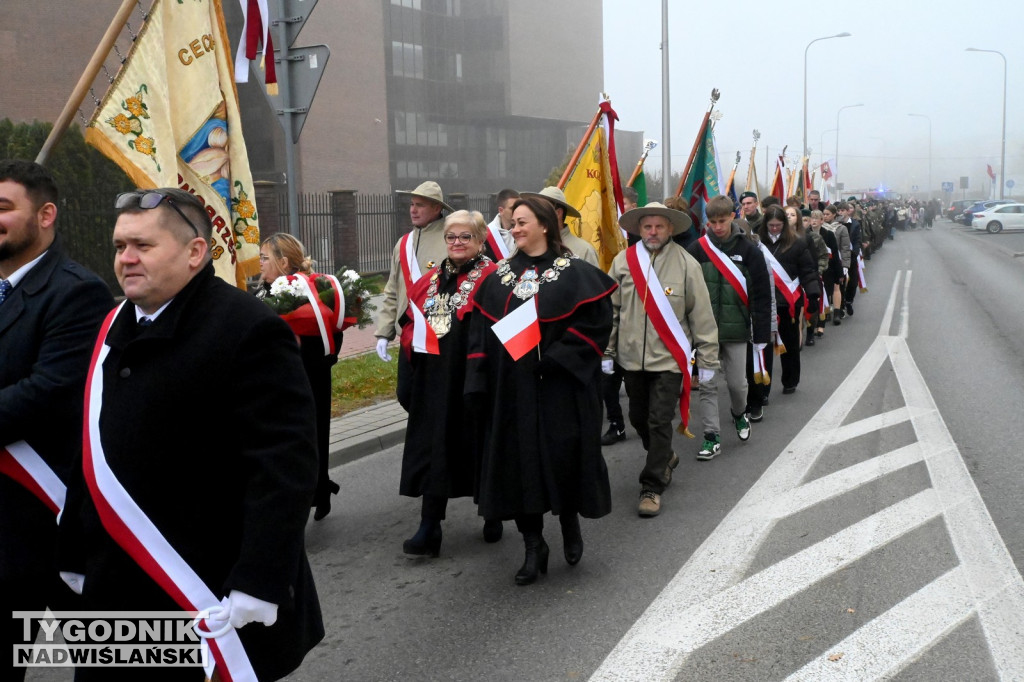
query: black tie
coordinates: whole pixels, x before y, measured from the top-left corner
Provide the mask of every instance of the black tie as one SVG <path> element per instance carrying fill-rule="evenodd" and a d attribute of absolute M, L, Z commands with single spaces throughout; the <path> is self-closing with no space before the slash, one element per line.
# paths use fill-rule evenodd
<path fill-rule="evenodd" d="M 146 327 L 152 324 L 153 320 L 148 317 L 141 317 L 138 322 L 139 326 Z"/>
<path fill-rule="evenodd" d="M 0 279 L 0 304 L 2 304 L 8 296 L 13 287 L 9 281 L 4 279 Z"/>

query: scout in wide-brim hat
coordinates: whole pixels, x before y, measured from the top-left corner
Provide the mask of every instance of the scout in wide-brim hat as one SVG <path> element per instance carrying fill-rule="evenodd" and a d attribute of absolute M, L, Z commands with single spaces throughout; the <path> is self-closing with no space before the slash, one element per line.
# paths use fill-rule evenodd
<path fill-rule="evenodd" d="M 578 219 L 582 217 L 579 211 L 567 202 L 564 192 L 556 186 L 549 186 L 538 192 L 520 192 L 521 197 L 536 197 L 547 199 L 565 210 L 566 216 L 570 216 Z"/>
<path fill-rule="evenodd" d="M 673 228 L 672 236 L 679 235 L 691 227 L 692 221 L 686 213 L 669 208 L 658 202 L 650 202 L 646 206 L 633 209 L 621 215 L 618 222 L 623 229 L 632 234 L 640 235 L 639 224 L 642 217 L 652 215 L 661 216 L 669 220 Z"/>
<path fill-rule="evenodd" d="M 438 183 L 431 181 L 426 181 L 411 191 L 395 190 L 399 194 L 406 194 L 428 199 L 438 203 L 446 210 L 454 213 L 454 209 L 444 201 L 443 193 Z"/>

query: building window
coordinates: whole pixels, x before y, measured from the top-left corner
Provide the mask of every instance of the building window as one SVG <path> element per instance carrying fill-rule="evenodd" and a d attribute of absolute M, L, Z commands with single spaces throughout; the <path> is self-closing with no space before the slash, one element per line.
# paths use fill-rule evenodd
<path fill-rule="evenodd" d="M 450 16 L 457 16 L 461 15 L 461 0 L 446 0 L 446 13 Z M 392 0 L 393 3 L 396 0 Z"/>
<path fill-rule="evenodd" d="M 420 79 L 424 78 L 423 63 L 423 49 L 421 45 L 396 41 L 392 41 L 392 47 L 393 75 Z"/>
<path fill-rule="evenodd" d="M 391 0 L 392 5 L 404 7 L 409 8 L 416 10 L 421 10 L 421 0 Z"/>
<path fill-rule="evenodd" d="M 462 65 L 462 57 L 461 53 L 455 53 L 455 77 L 456 81 L 462 81 L 463 76 Z"/>
<path fill-rule="evenodd" d="M 406 116 L 404 112 L 396 112 L 394 114 L 394 123 L 395 145 L 406 145 Z"/>

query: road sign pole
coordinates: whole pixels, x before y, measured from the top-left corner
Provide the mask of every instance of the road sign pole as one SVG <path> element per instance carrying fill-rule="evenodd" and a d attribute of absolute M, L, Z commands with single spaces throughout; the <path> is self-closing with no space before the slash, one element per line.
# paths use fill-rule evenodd
<path fill-rule="evenodd" d="M 285 140 L 286 174 L 286 186 L 288 202 L 289 232 L 292 236 L 299 237 L 297 186 L 295 172 L 294 143 L 291 118 L 292 117 L 289 69 L 288 70 L 289 37 L 287 33 L 287 22 L 283 21 L 286 16 L 286 0 L 278 0 L 278 39 L 280 47 L 270 58 L 275 60 L 275 66 L 280 66 L 277 70 L 279 90 L 283 112 L 283 125 Z"/>

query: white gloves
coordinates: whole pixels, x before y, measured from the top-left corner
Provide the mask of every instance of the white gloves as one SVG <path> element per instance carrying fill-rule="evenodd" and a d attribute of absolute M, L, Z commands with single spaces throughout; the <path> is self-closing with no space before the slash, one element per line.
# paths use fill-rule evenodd
<path fill-rule="evenodd" d="M 762 351 L 766 348 L 767 344 L 765 343 L 754 343 L 753 346 L 754 351 L 758 351 L 756 352 Z"/>
<path fill-rule="evenodd" d="M 379 338 L 376 345 L 376 352 L 381 361 L 386 362 L 390 362 L 392 356 L 387 352 L 388 340 L 384 338 Z"/>
<path fill-rule="evenodd" d="M 614 363 L 613 359 L 607 357 L 603 357 L 601 361 L 601 370 L 604 374 L 608 375 L 612 375 L 614 372 Z"/>
<path fill-rule="evenodd" d="M 258 622 L 268 626 L 273 625 L 277 619 L 278 606 L 251 596 L 238 590 L 232 590 L 229 595 L 223 612 L 215 616 L 211 616 L 211 620 L 230 620 L 231 625 L 237 629 L 242 627 L 252 622 Z"/>
<path fill-rule="evenodd" d="M 72 572 L 60 571 L 59 574 L 62 579 L 74 593 L 81 595 L 83 591 L 84 585 L 85 575 Z"/>
<path fill-rule="evenodd" d="M 714 378 L 715 370 L 713 369 L 698 368 L 698 378 L 700 383 L 705 383 L 710 381 Z"/>
<path fill-rule="evenodd" d="M 843 269 L 843 276 L 844 278 L 848 277 L 848 269 L 849 268 L 845 267 Z"/>

